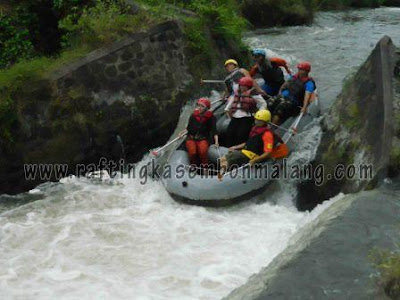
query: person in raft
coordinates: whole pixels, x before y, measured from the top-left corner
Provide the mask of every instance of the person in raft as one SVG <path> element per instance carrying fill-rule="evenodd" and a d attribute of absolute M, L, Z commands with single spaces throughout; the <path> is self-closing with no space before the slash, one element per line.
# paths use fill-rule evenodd
<path fill-rule="evenodd" d="M 288 147 L 283 142 L 281 138 L 276 134 L 272 130 L 268 124 L 271 120 L 271 114 L 269 110 L 263 109 L 257 112 L 254 117 L 255 121 L 248 138 L 247 142 L 235 146 L 229 147 L 229 153 L 222 157 L 220 161 L 220 171 L 217 178 L 222 181 L 223 174 L 232 167 L 237 167 L 248 163 L 251 167 L 258 162 L 262 162 L 269 158 L 282 158 L 287 156 L 289 152 Z"/>
<path fill-rule="evenodd" d="M 313 92 L 316 90 L 316 85 L 314 79 L 308 76 L 311 70 L 311 63 L 304 61 L 297 64 L 298 72 L 282 85 L 278 96 L 267 99 L 268 107 L 271 111 L 273 116 L 272 123 L 278 125 L 282 123 L 290 117 L 295 116 L 301 112 L 305 113 L 312 97 Z"/>
<path fill-rule="evenodd" d="M 284 75 L 281 67 L 285 68 L 285 69 L 288 74 L 292 74 L 285 60 L 281 58 L 276 57 L 268 58 L 266 56 L 266 51 L 262 49 L 254 49 L 252 52 L 252 57 L 255 64 L 251 69 L 249 73 L 252 78 L 259 76 L 263 77 L 264 82 L 261 86 L 261 89 L 265 91 L 267 95 L 271 96 L 275 96 L 279 93 L 280 88 L 284 82 Z"/>
<path fill-rule="evenodd" d="M 235 59 L 229 59 L 224 62 L 225 69 L 228 74 L 224 80 L 225 84 L 225 90 L 223 95 L 223 99 L 228 100 L 229 100 L 238 92 L 239 86 L 239 80 L 244 77 L 248 77 L 250 76 L 249 72 L 245 69 L 244 68 L 240 68 L 238 63 Z M 265 95 L 265 93 L 256 83 L 255 85 L 255 89 L 261 94 Z"/>
<path fill-rule="evenodd" d="M 190 117 L 187 127 L 187 137 L 185 143 L 191 165 L 194 165 L 207 168 L 208 162 L 208 153 L 209 141 L 210 136 L 213 136 L 215 145 L 219 147 L 218 137 L 216 130 L 216 119 L 213 113 L 210 109 L 211 105 L 210 101 L 206 98 L 201 98 L 197 101 L 197 105 L 193 113 Z M 183 135 L 184 131 L 180 133 Z"/>
<path fill-rule="evenodd" d="M 239 91 L 228 102 L 224 110 L 231 119 L 227 129 L 227 147 L 240 144 L 246 141 L 252 127 L 254 121 L 253 117 L 253 113 L 260 109 L 267 109 L 267 104 L 263 97 L 257 92 L 253 86 L 254 82 L 251 77 L 242 77 L 239 81 Z"/>

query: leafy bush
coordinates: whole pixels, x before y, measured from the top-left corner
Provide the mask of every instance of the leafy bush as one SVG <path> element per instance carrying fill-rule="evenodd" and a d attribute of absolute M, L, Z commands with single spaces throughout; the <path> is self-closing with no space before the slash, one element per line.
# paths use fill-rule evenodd
<path fill-rule="evenodd" d="M 220 1 L 216 0 L 212 1 L 200 0 L 190 2 L 188 7 L 200 15 L 200 18 L 204 20 L 204 23 L 207 23 L 211 29 L 215 37 L 226 39 L 231 39 L 240 42 L 243 31 L 247 28 L 248 22 L 239 15 L 239 8 L 236 1 Z"/>
<path fill-rule="evenodd" d="M 32 23 L 32 16 L 28 14 L 25 10 L 19 10 L 19 15 L 10 15 L 0 14 L 0 68 L 3 68 L 13 64 L 19 60 L 33 57 L 35 53 L 34 48 L 30 39 L 30 35 L 29 28 Z"/>
<path fill-rule="evenodd" d="M 75 11 L 59 22 L 59 27 L 67 32 L 64 36 L 64 47 L 77 47 L 78 45 L 85 44 L 94 48 L 117 40 L 128 33 L 136 32 L 148 27 L 151 21 L 144 12 L 139 13 L 134 16 L 129 14 L 129 7 L 120 1 L 104 0 L 97 0 L 95 6 L 84 8 L 82 12 Z"/>

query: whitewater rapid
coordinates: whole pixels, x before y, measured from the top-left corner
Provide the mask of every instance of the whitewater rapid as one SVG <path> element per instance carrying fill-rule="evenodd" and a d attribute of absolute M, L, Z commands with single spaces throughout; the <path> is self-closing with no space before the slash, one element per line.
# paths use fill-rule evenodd
<path fill-rule="evenodd" d="M 87 179 L 67 178 L 58 183 L 48 183 L 40 186 L 34 191 L 43 195 L 42 199 L 0 214 L 0 291 L 3 299 L 124 299 L 219 299 L 245 282 L 251 274 L 257 272 L 285 248 L 291 237 L 303 226 L 315 218 L 332 200 L 310 213 L 299 213 L 292 205 L 249 202 L 227 209 L 213 209 L 180 204 L 171 199 L 159 182 L 149 182 L 143 186 L 138 180 L 124 179 L 113 185 L 94 183 Z M 286 193 L 278 190 L 275 195 L 280 202 L 291 203 Z"/>
<path fill-rule="evenodd" d="M 40 199 L 2 212 L 0 218 L 0 291 L 3 299 L 130 299 L 219 299 L 246 282 L 249 277 L 271 262 L 273 258 L 286 248 L 291 238 L 306 224 L 313 220 L 335 200 L 328 201 L 311 212 L 298 212 L 293 203 L 295 192 L 295 182 L 274 182 L 265 193 L 251 200 L 229 208 L 208 208 L 186 205 L 175 202 L 165 190 L 160 182 L 150 179 L 144 184 L 143 178 L 126 176 L 112 180 L 96 181 L 85 178 L 68 177 L 57 183 L 44 183 L 27 194 Z M 291 156 L 289 164 L 306 162 L 313 157 L 321 136 L 317 120 L 295 138 L 299 154 Z M 149 156 L 138 164 L 138 169 L 149 161 Z"/>

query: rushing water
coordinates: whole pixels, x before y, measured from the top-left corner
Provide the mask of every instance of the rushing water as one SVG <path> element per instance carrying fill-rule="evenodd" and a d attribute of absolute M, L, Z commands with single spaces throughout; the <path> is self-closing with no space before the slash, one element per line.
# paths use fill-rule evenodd
<path fill-rule="evenodd" d="M 295 65 L 301 60 L 309 60 L 312 64 L 312 76 L 316 79 L 320 96 L 322 110 L 329 108 L 340 92 L 343 82 L 349 74 L 354 73 L 364 61 L 380 39 L 385 35 L 390 36 L 396 45 L 400 47 L 400 8 L 380 8 L 342 12 L 336 12 L 322 13 L 317 15 L 314 25 L 268 29 L 251 32 L 245 39 L 248 44 L 255 48 L 268 48 L 270 56 L 278 55 L 288 60 L 291 64 L 292 69 L 296 70 Z"/>
<path fill-rule="evenodd" d="M 290 182 L 271 185 L 268 197 L 264 195 L 231 208 L 215 209 L 189 206 L 177 203 L 167 194 L 160 183 L 151 181 L 144 185 L 137 179 L 120 179 L 110 183 L 98 183 L 82 178 L 67 178 L 58 183 L 45 183 L 30 193 L 12 197 L 0 195 L 0 294 L 2 299 L 218 299 L 245 282 L 250 275 L 266 265 L 287 246 L 291 238 L 301 227 L 315 218 L 335 200 L 326 202 L 310 213 L 298 212 L 291 203 L 295 190 Z M 340 89 L 342 80 L 363 61 L 383 34 L 391 35 L 395 43 L 400 44 L 400 32 L 397 28 L 400 22 L 400 9 L 382 9 L 320 14 L 314 26 L 272 29 L 251 33 L 245 39 L 250 45 L 265 48 L 289 59 L 294 63 L 301 59 L 307 59 L 313 62 L 313 75 L 319 83 L 323 108 L 328 108 Z M 308 130 L 297 137 L 298 150 L 291 158 L 291 163 L 308 161 L 314 155 L 321 133 L 317 126 L 311 126 Z"/>

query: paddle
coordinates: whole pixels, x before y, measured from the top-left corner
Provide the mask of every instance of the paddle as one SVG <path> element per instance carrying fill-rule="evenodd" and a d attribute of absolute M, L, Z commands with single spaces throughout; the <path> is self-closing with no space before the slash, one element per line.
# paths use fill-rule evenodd
<path fill-rule="evenodd" d="M 157 157 L 161 151 L 170 145 L 174 143 L 180 139 L 186 136 L 187 135 L 187 131 L 185 132 L 183 133 L 185 134 L 180 135 L 169 142 L 163 146 L 157 149 L 157 150 L 151 151 L 149 152 L 153 155 Z"/>
<path fill-rule="evenodd" d="M 302 117 L 303 117 L 304 113 L 302 112 L 301 112 L 297 119 L 294 122 L 290 128 L 285 134 L 282 139 L 283 140 L 285 144 L 289 141 L 291 137 L 297 133 L 297 128 Z"/>
<path fill-rule="evenodd" d="M 223 101 L 223 98 L 221 98 L 216 100 L 212 102 L 211 101 L 211 105 L 212 105 L 221 101 Z"/>
<path fill-rule="evenodd" d="M 203 85 L 205 83 L 225 83 L 224 80 L 203 80 L 201 77 L 200 81 L 200 85 Z"/>

